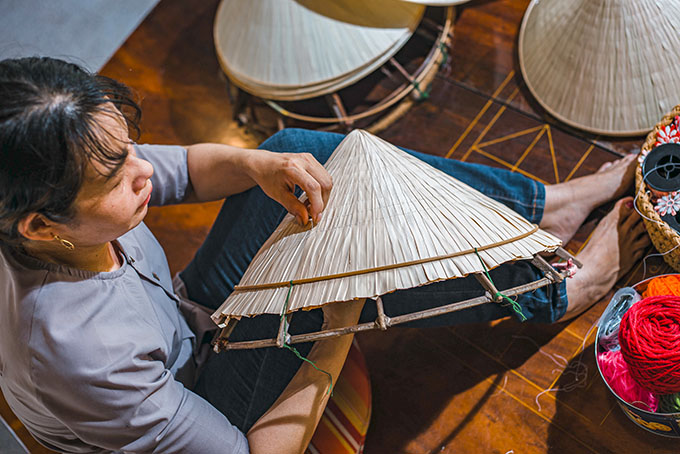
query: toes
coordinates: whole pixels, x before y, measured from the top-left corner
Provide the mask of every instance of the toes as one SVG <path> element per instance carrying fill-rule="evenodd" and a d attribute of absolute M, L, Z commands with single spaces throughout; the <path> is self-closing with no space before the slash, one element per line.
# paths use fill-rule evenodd
<path fill-rule="evenodd" d="M 643 235 L 647 237 L 647 232 L 644 224 L 640 218 L 639 221 L 633 228 L 632 231 L 633 236 L 637 238 L 638 237 L 643 236 Z"/>
<path fill-rule="evenodd" d="M 603 172 L 610 168 L 614 165 L 614 161 L 608 161 L 610 162 L 606 162 L 600 166 L 601 167 L 597 170 L 598 174 L 599 172 Z"/>
<path fill-rule="evenodd" d="M 633 153 L 631 153 L 617 160 L 606 162 L 600 166 L 597 172 L 602 172 L 607 170 L 615 166 L 626 166 L 630 165 L 630 163 L 634 161 L 637 155 Z"/>
<path fill-rule="evenodd" d="M 637 156 L 637 153 L 630 153 L 628 154 L 622 158 L 620 160 L 621 163 L 629 163 L 635 160 Z"/>
<path fill-rule="evenodd" d="M 619 220 L 620 224 L 623 229 L 623 234 L 627 236 L 631 232 L 639 226 L 641 226 L 644 230 L 644 225 L 642 222 L 642 220 L 636 211 L 624 204 L 622 208 L 621 217 Z"/>
<path fill-rule="evenodd" d="M 618 200 L 616 203 L 617 206 L 625 206 L 630 209 L 632 209 L 634 200 L 632 196 L 627 196 Z"/>

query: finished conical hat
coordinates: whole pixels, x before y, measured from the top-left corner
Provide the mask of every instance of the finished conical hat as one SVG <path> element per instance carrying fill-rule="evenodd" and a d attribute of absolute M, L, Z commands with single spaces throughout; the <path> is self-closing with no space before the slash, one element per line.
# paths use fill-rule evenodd
<path fill-rule="evenodd" d="M 219 324 L 226 318 L 264 314 L 281 314 L 286 304 L 289 312 L 357 298 L 371 298 L 400 289 L 410 288 L 441 280 L 460 277 L 484 271 L 481 261 L 490 269 L 509 261 L 532 258 L 538 252 L 553 251 L 561 244 L 560 240 L 535 226 L 515 212 L 459 181 L 388 143 L 364 131 L 355 130 L 342 141 L 325 165 L 333 180 L 334 186 L 320 222 L 312 227 L 300 227 L 289 213 L 255 256 L 238 285 L 212 317 Z"/>
<path fill-rule="evenodd" d="M 421 4 L 431 6 L 452 6 L 461 4 L 469 2 L 471 0 L 401 0 L 407 2 Z"/>
<path fill-rule="evenodd" d="M 525 13 L 519 36 L 519 57 L 521 70 L 528 88 L 542 106 L 556 118 L 574 127 L 595 133 L 622 136 L 647 133 L 662 116 L 680 101 L 680 73 L 676 67 L 680 57 L 680 2 L 671 0 L 533 0 Z"/>
<path fill-rule="evenodd" d="M 422 17 L 425 7 L 392 0 L 372 0 L 368 2 L 361 0 L 251 0 L 222 0 L 217 12 L 214 27 L 214 36 L 217 54 L 224 70 L 233 82 L 256 95 L 278 99 L 282 96 L 294 95 L 299 91 L 306 93 L 331 92 L 370 72 L 391 58 L 410 37 Z"/>

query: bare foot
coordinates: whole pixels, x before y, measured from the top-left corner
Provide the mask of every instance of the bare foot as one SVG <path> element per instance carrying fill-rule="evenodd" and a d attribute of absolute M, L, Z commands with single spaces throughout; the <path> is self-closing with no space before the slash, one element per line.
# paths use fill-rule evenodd
<path fill-rule="evenodd" d="M 633 197 L 626 197 L 617 202 L 611 212 L 602 219 L 594 231 L 589 241 L 579 254 L 578 259 L 583 263 L 583 267 L 571 278 L 567 280 L 567 294 L 569 303 L 565 314 L 559 321 L 568 320 L 583 312 L 605 295 L 623 275 L 632 269 L 633 265 L 639 261 L 650 242 L 641 218 L 632 207 Z"/>
<path fill-rule="evenodd" d="M 623 196 L 632 185 L 634 180 L 634 171 L 636 163 L 635 155 L 631 154 L 616 161 L 605 163 L 596 173 L 575 179 L 565 183 L 546 186 L 546 193 L 544 213 L 540 227 L 561 239 L 564 245 L 569 241 L 586 218 L 597 206 Z"/>

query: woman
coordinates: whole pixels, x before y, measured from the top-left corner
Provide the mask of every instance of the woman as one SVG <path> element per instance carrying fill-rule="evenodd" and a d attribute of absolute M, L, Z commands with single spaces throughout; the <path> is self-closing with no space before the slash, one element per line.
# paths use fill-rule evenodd
<path fill-rule="evenodd" d="M 0 219 L 2 304 L 0 322 L 0 386 L 12 409 L 41 444 L 61 452 L 295 453 L 305 449 L 326 403 L 328 378 L 284 349 L 265 349 L 227 352 L 210 357 L 197 375 L 202 341 L 188 325 L 199 312 L 181 294 L 212 311 L 227 297 L 258 249 L 288 210 L 303 224 L 320 217 L 333 184 L 322 165 L 342 138 L 338 135 L 297 130 L 283 131 L 268 140 L 256 151 L 215 144 L 187 146 L 138 146 L 129 140 L 128 129 L 135 130 L 140 111 L 123 85 L 65 62 L 44 57 L 0 61 Z M 632 159 L 619 160 L 596 175 L 549 187 L 506 171 L 410 152 L 493 197 L 567 241 L 594 207 L 621 196 L 631 183 Z M 622 199 L 597 228 L 588 246 L 578 255 L 586 266 L 572 279 L 517 298 L 524 314 L 536 322 L 552 322 L 576 315 L 606 293 L 640 256 L 648 242 L 630 199 Z M 162 248 L 142 222 L 149 205 L 215 200 L 228 197 L 210 234 L 190 265 L 172 281 Z M 481 288 L 474 279 L 459 279 L 394 293 L 383 297 L 390 316 L 478 295 Z M 293 315 L 290 333 L 343 325 L 375 317 L 374 305 L 356 301 Z M 321 368 L 337 378 L 352 339 L 350 335 L 298 348 Z M 411 326 L 431 326 L 495 319 L 513 313 L 501 305 L 488 305 L 416 323 Z M 536 279 L 540 272 L 523 262 L 493 269 L 492 276 L 501 288 Z M 240 322 L 231 338 L 238 339 L 267 336 L 276 331 L 277 317 L 264 315 Z M 300 203 L 293 192 L 296 186 L 308 194 L 309 205 Z"/>

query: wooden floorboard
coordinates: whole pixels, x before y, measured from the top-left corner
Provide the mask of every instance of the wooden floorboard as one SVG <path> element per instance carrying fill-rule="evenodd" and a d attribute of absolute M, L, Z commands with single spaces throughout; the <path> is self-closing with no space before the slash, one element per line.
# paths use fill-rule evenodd
<path fill-rule="evenodd" d="M 647 433 L 633 425 L 615 404 L 595 370 L 592 328 L 606 304 L 606 299 L 570 323 L 552 326 L 523 324 L 509 318 L 486 324 L 424 330 L 399 329 L 361 334 L 358 338 L 368 361 L 374 393 L 373 416 L 365 450 L 366 454 L 502 453 L 677 453 L 676 442 Z M 596 171 L 602 164 L 639 148 L 642 138 L 616 140 L 575 131 L 546 115 L 530 96 L 519 71 L 516 47 L 518 28 L 528 0 L 474 0 L 459 9 L 449 63 L 436 77 L 428 100 L 413 107 L 404 117 L 380 134 L 395 144 L 433 154 L 506 168 L 547 183 L 563 182 Z M 218 1 L 187 2 L 182 0 L 163 0 L 113 57 L 102 73 L 126 82 L 139 94 L 144 112 L 140 142 L 183 143 L 214 141 L 243 146 L 255 146 L 263 136 L 240 126 L 232 120 L 232 106 L 213 49 L 212 24 Z M 173 272 L 185 266 L 209 229 L 220 203 L 150 210 L 146 221 L 164 245 Z M 586 223 L 566 248 L 578 252 L 608 207 L 601 208 Z M 15 418 L 11 423 L 34 452 L 42 452 Z M 657 258 L 648 262 L 647 274 L 664 272 L 667 268 Z M 644 274 L 640 264 L 621 284 L 638 282 Z M 0 405 L 0 413 L 9 418 L 7 406 Z"/>

